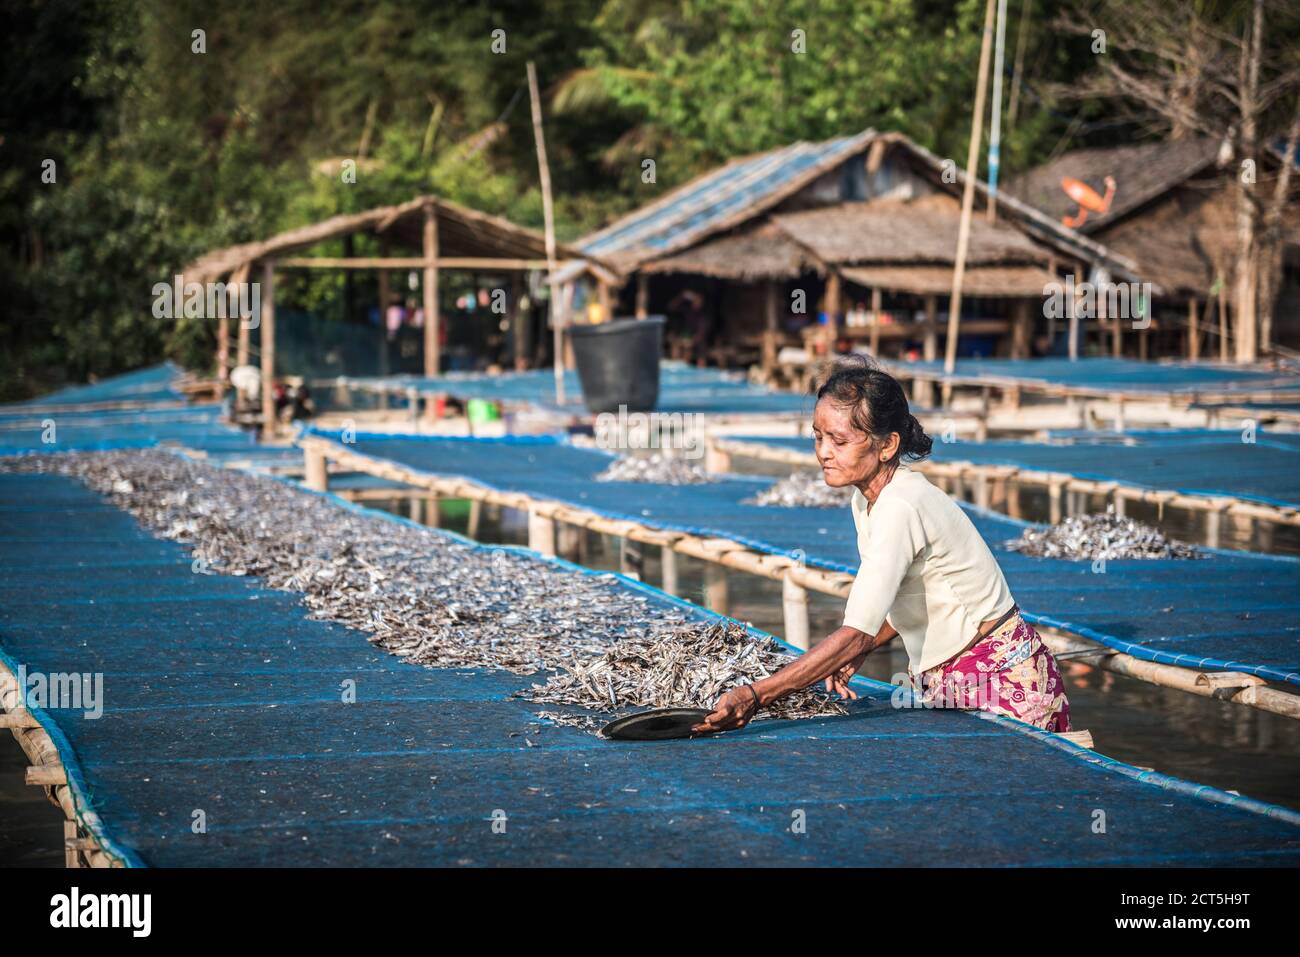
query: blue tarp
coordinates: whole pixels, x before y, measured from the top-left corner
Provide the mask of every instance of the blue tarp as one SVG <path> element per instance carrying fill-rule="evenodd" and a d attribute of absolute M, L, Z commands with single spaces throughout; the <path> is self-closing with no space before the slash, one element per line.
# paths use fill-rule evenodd
<path fill-rule="evenodd" d="M 375 650 L 359 632 L 308 618 L 294 595 L 267 589 L 255 580 L 194 573 L 182 546 L 150 537 L 127 516 L 69 478 L 0 474 L 0 655 L 12 671 L 103 674 L 105 710 L 98 720 L 63 710 L 34 711 L 58 746 L 83 817 L 109 850 L 130 864 L 162 866 L 517 865 L 1197 865 L 1294 865 L 1300 862 L 1300 814 L 1128 766 L 1002 717 L 890 707 L 888 686 L 857 678 L 862 697 L 845 717 L 793 722 L 757 722 L 740 732 L 692 741 L 614 744 L 570 728 L 550 727 L 524 743 L 536 706 L 508 696 L 532 680 L 496 671 L 425 669 Z M 675 605 L 702 619 L 709 614 L 624 579 L 657 606 Z M 357 703 L 341 703 L 341 682 L 356 681 Z M 1095 833 L 1097 808 L 1106 811 L 1106 833 Z M 505 815 L 505 833 L 493 831 L 493 815 Z M 197 811 L 207 827 L 195 834 Z"/>
<path fill-rule="evenodd" d="M 1067 473 L 1085 479 L 1201 495 L 1229 496 L 1283 507 L 1300 505 L 1300 434 L 1257 432 L 1248 443 L 1240 430 L 1174 430 L 1104 434 L 1081 432 L 1053 433 L 1051 443 L 1005 441 L 934 443 L 933 458 L 939 462 L 969 462 L 981 465 L 1007 465 L 1029 470 Z M 811 438 L 769 437 L 740 437 L 742 441 L 812 453 Z"/>
<path fill-rule="evenodd" d="M 1075 360 L 1047 358 L 1018 360 L 1008 359 L 963 359 L 956 363 L 954 376 L 960 379 L 974 377 L 1049 384 L 1077 388 L 1126 392 L 1176 393 L 1254 391 L 1277 388 L 1300 389 L 1300 372 L 1245 370 L 1227 365 L 1179 362 L 1159 363 L 1128 359 L 1098 357 Z M 944 362 L 935 360 L 884 364 L 894 369 L 921 371 L 942 377 Z"/>
<path fill-rule="evenodd" d="M 71 386 L 26 402 L 0 405 L 0 412 L 21 411 L 24 406 L 76 405 L 106 402 L 178 402 L 184 400 L 184 396 L 172 386 L 173 381 L 181 375 L 180 367 L 168 362 L 105 379 L 93 384 Z"/>
<path fill-rule="evenodd" d="M 0 413 L 0 455 L 34 452 L 43 453 L 149 447 L 166 443 L 214 452 L 226 452 L 257 449 L 256 435 L 220 423 L 221 405 L 209 404 L 173 409 L 149 409 L 62 413 L 51 411 L 36 414 Z"/>
<path fill-rule="evenodd" d="M 969 506 L 963 506 L 992 548 L 1029 620 L 1087 637 L 1140 658 L 1184 666 L 1245 671 L 1271 680 L 1300 683 L 1300 560 L 1234 551 L 1216 551 L 1208 560 L 1110 561 L 1097 573 L 1091 562 L 1034 558 L 1006 549 L 1004 542 L 1018 538 L 1027 524 Z M 346 448 L 433 474 L 463 476 L 493 487 L 569 502 L 612 516 L 632 518 L 649 525 L 729 538 L 765 552 L 802 555 L 809 564 L 854 573 L 859 564 L 853 527 L 848 510 L 756 507 L 742 502 L 772 483 L 771 478 L 733 476 L 708 485 L 675 486 L 593 481 L 611 460 L 603 451 L 574 447 L 556 438 L 458 439 L 364 434 Z M 337 440 L 337 434 L 309 432 Z"/>
<path fill-rule="evenodd" d="M 700 369 L 676 362 L 664 362 L 661 366 L 660 390 L 657 411 L 665 413 L 751 413 L 811 415 L 814 404 L 813 396 L 777 391 L 748 383 L 742 375 L 715 369 Z M 580 381 L 574 371 L 565 372 L 565 404 L 561 407 L 555 402 L 554 371 L 547 369 L 491 375 L 483 373 L 453 373 L 431 378 L 411 377 L 394 377 L 383 379 L 355 379 L 349 380 L 395 393 L 413 389 L 422 394 L 447 394 L 463 399 L 480 398 L 586 415 Z"/>

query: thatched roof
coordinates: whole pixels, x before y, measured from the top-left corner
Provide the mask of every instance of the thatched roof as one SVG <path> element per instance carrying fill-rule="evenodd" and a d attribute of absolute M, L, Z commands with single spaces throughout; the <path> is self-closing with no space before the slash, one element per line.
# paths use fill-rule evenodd
<path fill-rule="evenodd" d="M 682 253 L 653 261 L 642 267 L 646 273 L 686 273 L 710 277 L 749 281 L 768 278 L 785 279 L 795 278 L 805 272 L 824 272 L 824 265 L 804 247 L 794 241 L 774 223 L 769 222 L 753 227 L 746 227 L 736 233 L 704 242 Z"/>
<path fill-rule="evenodd" d="M 1080 233 L 1095 234 L 1215 163 L 1220 145 L 1213 139 L 1197 138 L 1118 147 L 1079 149 L 1067 153 L 1026 173 L 1010 178 L 1005 187 L 1007 192 L 1058 220 L 1079 210 L 1063 189 L 1060 182 L 1066 177 L 1082 180 L 1104 197 L 1106 189 L 1104 179 L 1110 175 L 1117 183 L 1109 210 L 1104 214 L 1091 213 L 1079 228 Z"/>
<path fill-rule="evenodd" d="M 186 281 L 206 282 L 225 277 L 242 266 L 270 258 L 282 258 L 328 240 L 360 232 L 380 232 L 391 238 L 394 246 L 415 250 L 414 256 L 421 255 L 425 205 L 433 205 L 437 220 L 439 255 L 445 257 L 466 257 L 546 259 L 545 237 L 538 232 L 435 196 L 420 196 L 402 204 L 377 208 L 359 213 L 338 215 L 322 221 L 281 233 L 264 240 L 236 245 L 209 252 L 183 270 Z M 557 259 L 578 258 L 580 254 L 568 246 L 557 246 Z"/>
<path fill-rule="evenodd" d="M 887 265 L 850 267 L 842 268 L 841 273 L 846 280 L 868 288 L 878 288 L 919 295 L 937 294 L 946 295 L 952 291 L 953 269 L 949 266 L 923 266 Z M 1060 281 L 1058 277 L 1039 266 L 1000 266 L 975 266 L 964 271 L 963 290 L 966 296 L 1014 298 L 1040 298 L 1047 284 Z"/>
<path fill-rule="evenodd" d="M 811 251 L 823 262 L 839 265 L 861 263 L 954 264 L 960 218 L 960 203 L 946 194 L 936 194 L 912 200 L 879 199 L 864 203 L 850 203 L 772 216 L 772 220 L 786 235 Z M 1021 231 L 1001 221 L 989 224 L 983 215 L 972 217 L 967 263 L 971 265 L 988 264 L 1045 264 L 1049 258 L 1046 250 L 1030 241 Z"/>

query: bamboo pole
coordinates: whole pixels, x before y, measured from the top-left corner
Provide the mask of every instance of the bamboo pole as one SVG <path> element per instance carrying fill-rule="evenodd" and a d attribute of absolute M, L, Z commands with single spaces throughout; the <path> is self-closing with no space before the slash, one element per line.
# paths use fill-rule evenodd
<path fill-rule="evenodd" d="M 263 288 L 260 299 L 261 303 L 260 335 L 261 377 L 262 437 L 267 440 L 273 439 L 277 430 L 276 415 L 273 392 L 275 372 L 275 348 L 274 261 L 264 262 Z"/>
<path fill-rule="evenodd" d="M 992 113 L 990 132 L 988 163 L 988 187 L 987 220 L 990 224 L 996 221 L 997 198 L 1000 162 L 1001 116 L 1002 94 L 1002 76 L 1004 57 L 1004 44 L 1006 21 L 1006 0 L 998 0 L 997 6 L 995 50 L 993 72 Z"/>
<path fill-rule="evenodd" d="M 249 364 L 250 342 L 250 321 L 253 317 L 246 317 L 240 316 L 237 327 L 236 366 L 242 366 Z M 232 272 L 231 281 L 239 284 L 248 283 L 251 267 L 251 263 L 246 263 Z"/>
<path fill-rule="evenodd" d="M 1189 325 L 1188 344 L 1188 359 L 1192 361 L 1198 360 L 1200 356 L 1200 335 L 1198 322 L 1199 318 L 1195 297 L 1188 297 L 1188 321 Z"/>
<path fill-rule="evenodd" d="M 972 128 L 968 152 L 952 290 L 950 301 L 944 369 L 947 374 L 954 373 L 960 321 L 963 282 L 973 206 L 975 183 L 978 171 L 978 159 L 991 44 L 993 29 L 994 0 L 987 0 L 975 101 L 972 118 Z"/>
<path fill-rule="evenodd" d="M 662 590 L 671 595 L 678 596 L 680 590 L 679 585 L 677 555 L 670 543 L 665 543 L 661 548 Z"/>
<path fill-rule="evenodd" d="M 635 317 L 639 319 L 643 319 L 648 317 L 648 279 L 645 273 L 638 273 L 636 279 Z"/>
<path fill-rule="evenodd" d="M 530 93 L 532 122 L 537 154 L 542 192 L 548 277 L 551 292 L 550 309 L 554 340 L 554 372 L 556 404 L 562 407 L 565 403 L 564 372 L 564 338 L 558 291 L 554 278 L 556 266 L 556 259 L 550 174 L 545 145 L 540 98 L 535 65 L 530 60 L 526 67 Z"/>

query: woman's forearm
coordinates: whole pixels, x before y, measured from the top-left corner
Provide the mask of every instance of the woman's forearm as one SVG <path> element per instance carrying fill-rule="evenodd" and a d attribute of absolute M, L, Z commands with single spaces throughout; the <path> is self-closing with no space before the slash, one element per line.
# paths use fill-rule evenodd
<path fill-rule="evenodd" d="M 814 647 L 769 677 L 754 683 L 753 688 L 764 706 L 792 692 L 806 687 L 829 676 L 845 664 L 870 651 L 877 643 L 874 637 L 848 626 L 842 626 Z"/>

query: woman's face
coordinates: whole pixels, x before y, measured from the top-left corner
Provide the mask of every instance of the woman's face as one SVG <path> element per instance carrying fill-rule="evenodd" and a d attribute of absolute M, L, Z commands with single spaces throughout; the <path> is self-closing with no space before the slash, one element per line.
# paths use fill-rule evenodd
<path fill-rule="evenodd" d="M 850 409 L 827 398 L 819 401 L 814 411 L 813 426 L 815 453 L 827 485 L 831 487 L 859 486 L 870 482 L 882 468 L 881 457 L 889 458 L 896 452 L 899 440 L 896 434 L 891 433 L 888 444 L 884 447 L 873 437 L 852 425 Z"/>

